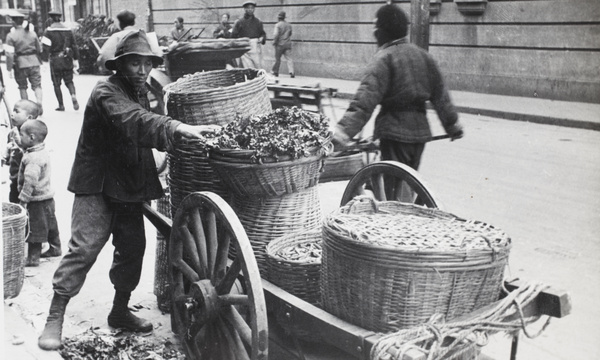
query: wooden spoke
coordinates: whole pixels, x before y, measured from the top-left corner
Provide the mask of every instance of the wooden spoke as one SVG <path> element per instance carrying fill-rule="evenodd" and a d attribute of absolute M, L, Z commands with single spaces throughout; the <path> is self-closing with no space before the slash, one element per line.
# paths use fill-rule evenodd
<path fill-rule="evenodd" d="M 207 274 L 208 269 L 208 265 L 206 243 L 206 239 L 204 230 L 200 214 L 198 209 L 193 209 L 195 210 L 190 211 L 188 219 L 188 225 L 194 238 L 199 255 L 200 260 L 203 265 L 203 268 L 206 269 L 205 274 Z"/>
<path fill-rule="evenodd" d="M 200 278 L 196 272 L 182 259 L 178 259 L 173 265 L 180 271 L 187 280 L 191 282 L 195 282 L 200 280 Z"/>
<path fill-rule="evenodd" d="M 229 295 L 225 295 L 219 296 L 219 299 L 222 300 L 224 305 L 231 305 L 246 306 L 250 305 L 249 299 L 247 295 L 241 294 L 227 294 Z"/>
<path fill-rule="evenodd" d="M 414 203 L 432 208 L 440 208 L 440 203 L 419 174 L 413 169 L 401 163 L 392 161 L 383 161 L 370 164 L 358 171 L 350 180 L 343 195 L 341 203 L 342 206 L 358 195 L 365 195 L 364 186 L 371 186 L 374 198 L 380 201 L 393 200 Z"/>
<path fill-rule="evenodd" d="M 200 278 L 206 278 L 206 270 L 204 266 L 200 262 L 199 254 L 193 237 L 187 227 L 182 227 L 178 230 L 182 243 L 184 252 L 186 257 L 190 259 L 192 267 L 198 274 Z"/>
<path fill-rule="evenodd" d="M 252 330 L 244 320 L 237 310 L 232 306 L 230 306 L 229 309 L 224 312 L 224 318 L 235 328 L 243 342 L 248 345 L 252 343 Z"/>
<path fill-rule="evenodd" d="M 174 218 L 170 242 L 169 264 L 170 278 L 173 282 L 172 307 L 172 328 L 182 339 L 187 357 L 193 359 L 241 359 L 260 360 L 268 358 L 268 335 L 267 314 L 261 278 L 251 244 L 238 218 L 226 202 L 217 195 L 209 192 L 198 192 L 191 194 L 182 201 Z M 236 249 L 234 258 L 230 260 L 230 246 Z"/>
<path fill-rule="evenodd" d="M 232 287 L 240 273 L 241 269 L 241 262 L 237 257 L 231 264 L 229 268 L 222 281 L 216 285 L 217 293 L 222 294 L 228 293 L 231 291 Z"/>
<path fill-rule="evenodd" d="M 385 192 L 385 185 L 384 178 L 382 173 L 374 173 L 371 177 L 371 184 L 373 193 L 376 198 L 382 201 L 388 200 L 387 199 Z"/>
<path fill-rule="evenodd" d="M 209 271 L 208 276 L 212 279 L 216 260 L 218 244 L 217 241 L 217 231 L 216 216 L 213 211 L 207 211 L 205 215 L 205 219 L 207 228 L 207 239 L 208 261 L 208 267 Z"/>
<path fill-rule="evenodd" d="M 231 240 L 231 235 L 225 231 L 221 237 L 222 241 L 219 245 L 216 256 L 215 266 L 212 279 L 214 285 L 219 284 L 224 277 L 225 277 L 228 260 L 229 249 Z"/>

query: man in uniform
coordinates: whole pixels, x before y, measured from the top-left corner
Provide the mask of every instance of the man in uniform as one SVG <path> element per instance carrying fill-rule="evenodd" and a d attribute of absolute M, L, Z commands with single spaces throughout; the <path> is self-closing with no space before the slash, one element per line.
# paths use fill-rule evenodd
<path fill-rule="evenodd" d="M 152 68 L 161 64 L 164 60 L 153 52 L 143 31 L 137 30 L 126 34 L 117 47 L 113 58 L 109 59 L 104 65 L 117 73 L 97 83 L 91 94 L 85 109 L 83 122 L 68 186 L 68 190 L 75 194 L 71 221 L 71 238 L 68 245 L 69 251 L 62 259 L 53 277 L 54 292 L 46 325 L 37 342 L 41 349 L 54 350 L 60 348 L 62 329 L 66 307 L 70 299 L 79 293 L 88 272 L 111 235 L 114 247 L 113 260 L 109 275 L 115 291 L 112 309 L 108 316 L 108 326 L 134 331 L 150 331 L 153 327 L 151 323 L 132 314 L 128 308 L 131 293 L 139 283 L 146 243 L 142 210 L 144 202 L 162 197 L 163 192 L 151 148 L 163 151 L 173 147 L 176 138 L 198 139 L 208 132 L 214 132 L 218 127 L 211 125 L 192 126 L 150 111 L 146 81 Z"/>
<path fill-rule="evenodd" d="M 54 90 L 58 103 L 58 107 L 55 111 L 63 111 L 65 110 L 61 88 L 61 82 L 64 82 L 70 94 L 74 110 L 79 110 L 79 105 L 76 96 L 76 90 L 73 81 L 73 72 L 78 69 L 79 52 L 72 31 L 60 22 L 62 15 L 59 11 L 52 10 L 48 14 L 52 20 L 52 24 L 45 30 L 42 40 L 44 51 L 49 54 L 49 58 L 51 74 Z"/>
<path fill-rule="evenodd" d="M 35 94 L 36 100 L 42 111 L 42 102 L 43 94 L 41 86 L 41 75 L 40 71 L 41 61 L 41 46 L 35 31 L 30 30 L 32 24 L 23 25 L 25 16 L 22 14 L 11 15 L 14 28 L 7 36 L 4 48 L 6 53 L 6 63 L 7 69 L 11 76 L 14 69 L 14 77 L 19 89 L 21 99 L 28 99 L 27 90 L 28 86 L 27 82 L 28 80 Z"/>
<path fill-rule="evenodd" d="M 259 19 L 254 16 L 256 5 L 256 1 L 247 1 L 243 3 L 244 13 L 244 17 L 236 21 L 232 31 L 232 38 L 237 38 L 246 37 L 250 38 L 250 47 L 252 48 L 241 57 L 242 67 L 247 68 L 254 68 L 258 69 L 262 68 L 262 45 L 264 45 L 266 41 L 266 34 L 263 28 L 263 24 Z"/>

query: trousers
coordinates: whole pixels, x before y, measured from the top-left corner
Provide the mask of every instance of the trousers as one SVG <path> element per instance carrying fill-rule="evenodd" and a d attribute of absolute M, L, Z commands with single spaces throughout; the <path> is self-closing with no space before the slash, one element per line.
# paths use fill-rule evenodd
<path fill-rule="evenodd" d="M 386 139 L 380 139 L 381 160 L 391 160 L 400 162 L 409 166 L 415 170 L 418 170 L 425 145 L 425 143 L 407 143 Z"/>
<path fill-rule="evenodd" d="M 137 287 L 140 279 L 146 242 L 142 208 L 143 203 L 128 203 L 116 202 L 102 194 L 76 195 L 73 204 L 71 224 L 71 238 L 68 244 L 68 252 L 62 259 L 53 277 L 53 289 L 56 294 L 71 297 L 75 296 L 80 292 L 89 271 L 111 235 L 114 248 L 112 265 L 108 275 L 116 291 L 131 292 Z"/>

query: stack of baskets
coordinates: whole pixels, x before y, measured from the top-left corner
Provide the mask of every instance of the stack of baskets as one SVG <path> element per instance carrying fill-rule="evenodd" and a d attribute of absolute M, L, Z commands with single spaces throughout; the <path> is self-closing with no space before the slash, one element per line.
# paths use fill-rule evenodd
<path fill-rule="evenodd" d="M 247 150 L 222 150 L 212 150 L 210 157 L 211 165 L 233 195 L 232 206 L 236 212 L 252 244 L 256 259 L 262 276 L 269 279 L 266 263 L 266 247 L 272 240 L 303 229 L 316 227 L 321 223 L 322 217 L 317 185 L 325 154 L 321 149 L 317 149 L 312 156 L 296 159 L 287 159 L 280 157 L 277 162 L 271 162 L 267 159 L 262 163 L 255 163 L 250 159 L 254 152 Z"/>
<path fill-rule="evenodd" d="M 269 112 L 271 108 L 268 90 L 266 84 L 266 74 L 264 70 L 246 69 L 232 69 L 201 72 L 186 76 L 165 87 L 166 104 L 168 115 L 187 124 L 194 125 L 225 125 L 233 120 L 237 114 L 251 115 Z M 172 214 L 175 214 L 180 203 L 190 193 L 198 191 L 212 191 L 223 197 L 227 196 L 228 192 L 209 164 L 207 149 L 199 142 L 189 141 L 176 144 L 175 149 L 168 153 L 169 174 L 168 179 L 171 197 Z"/>
<path fill-rule="evenodd" d="M 3 266 L 4 288 L 4 299 L 13 298 L 19 295 L 23 285 L 24 279 L 25 253 L 25 246 L 26 230 L 28 218 L 26 210 L 22 206 L 15 204 L 2 202 L 2 209 L 3 241 Z"/>
<path fill-rule="evenodd" d="M 450 320 L 496 301 L 499 295 L 512 241 L 506 234 L 490 225 L 481 222 L 464 220 L 436 209 L 428 209 L 398 202 L 377 202 L 371 199 L 365 201 L 359 197 L 325 218 L 323 228 L 323 252 L 321 282 L 323 308 L 330 313 L 366 329 L 384 333 L 412 327 L 427 322 L 432 315 L 441 314 Z"/>

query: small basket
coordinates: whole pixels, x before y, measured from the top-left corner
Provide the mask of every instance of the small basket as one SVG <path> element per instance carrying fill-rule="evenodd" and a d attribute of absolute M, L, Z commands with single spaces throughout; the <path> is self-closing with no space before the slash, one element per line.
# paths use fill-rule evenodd
<path fill-rule="evenodd" d="M 434 314 L 441 314 L 450 320 L 496 301 L 500 293 L 505 268 L 507 264 L 511 242 L 506 234 L 485 223 L 465 220 L 441 211 L 392 201 L 378 202 L 373 200 L 363 201 L 359 197 L 325 218 L 323 228 L 323 252 L 321 282 L 323 308 L 332 314 L 366 329 L 383 333 L 412 327 L 425 322 Z"/>
<path fill-rule="evenodd" d="M 315 228 L 321 224 L 322 216 L 318 190 L 316 186 L 290 194 L 275 197 L 251 198 L 233 196 L 232 206 L 240 220 L 252 245 L 261 275 L 268 280 L 268 274 L 266 262 L 266 247 L 271 241 L 296 231 L 308 228 Z"/>
<path fill-rule="evenodd" d="M 320 290 L 319 285 L 321 261 L 321 244 L 322 232 L 321 228 L 316 228 L 293 233 L 274 240 L 269 243 L 266 248 L 266 261 L 269 281 L 270 281 L 284 290 L 312 304 L 318 304 L 320 301 Z M 283 255 L 297 247 L 298 246 L 304 246 L 304 251 L 313 251 L 309 259 L 304 258 L 295 260 Z"/>
<path fill-rule="evenodd" d="M 28 218 L 27 211 L 21 206 L 16 204 L 2 202 L 2 209 L 3 241 L 3 265 L 4 287 L 4 299 L 14 298 L 18 296 L 22 288 L 24 282 L 25 248 L 26 230 Z"/>
<path fill-rule="evenodd" d="M 331 181 L 335 181 L 348 180 L 359 170 L 365 165 L 364 157 L 362 152 L 356 152 L 356 153 L 340 156 L 333 155 L 327 158 L 324 163 L 324 168 L 319 180 L 321 183 Z"/>
<path fill-rule="evenodd" d="M 236 196 L 247 197 L 272 197 L 290 194 L 315 186 L 319 180 L 324 159 L 324 155 L 318 155 L 280 162 L 267 162 L 259 164 L 244 160 L 237 162 L 235 157 L 219 156 L 211 152 L 210 163 L 214 171 L 225 184 Z"/>
<path fill-rule="evenodd" d="M 211 124 L 223 126 L 234 120 L 236 114 L 242 114 L 246 116 L 267 113 L 272 110 L 267 84 L 267 78 L 265 70 L 247 69 L 232 69 L 201 72 L 185 76 L 165 87 L 166 104 L 168 115 L 187 124 L 196 125 Z"/>

